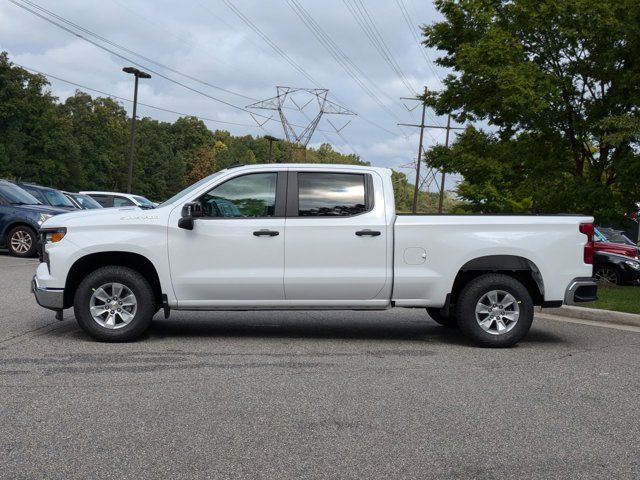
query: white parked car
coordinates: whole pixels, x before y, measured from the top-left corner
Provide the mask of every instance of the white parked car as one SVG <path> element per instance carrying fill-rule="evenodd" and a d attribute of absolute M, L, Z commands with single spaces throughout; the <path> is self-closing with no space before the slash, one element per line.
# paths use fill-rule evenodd
<path fill-rule="evenodd" d="M 94 338 L 106 341 L 125 341 L 141 336 L 159 308 L 168 316 L 171 310 L 327 309 L 376 310 L 398 307 L 424 308 L 439 323 L 460 327 L 463 332 L 481 346 L 511 346 L 527 333 L 532 323 L 534 305 L 550 306 L 596 300 L 596 283 L 592 278 L 593 218 L 582 216 L 396 215 L 390 170 L 364 166 L 273 164 L 233 168 L 217 172 L 182 191 L 150 212 L 127 208 L 75 212 L 51 218 L 41 227 L 44 238 L 43 258 L 31 285 L 39 305 L 59 312 L 72 306 L 80 326 Z"/>
<path fill-rule="evenodd" d="M 150 209 L 155 208 L 158 204 L 151 201 L 145 197 L 138 195 L 116 192 L 94 191 L 81 191 L 80 194 L 85 194 L 91 197 L 98 202 L 101 206 L 106 208 L 111 207 L 115 207 L 136 206 L 145 209 Z"/>

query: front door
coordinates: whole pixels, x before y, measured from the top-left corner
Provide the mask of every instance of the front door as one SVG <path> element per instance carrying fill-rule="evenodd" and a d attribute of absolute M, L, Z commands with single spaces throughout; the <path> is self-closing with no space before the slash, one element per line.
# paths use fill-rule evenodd
<path fill-rule="evenodd" d="M 171 216 L 169 227 L 169 257 L 172 281 L 179 308 L 264 306 L 284 300 L 283 272 L 284 266 L 284 198 L 286 186 L 285 172 L 260 172 L 233 177 L 215 187 L 200 198 L 203 208 L 204 217 L 195 219 L 193 231 L 177 227 L 181 207 L 177 208 Z"/>

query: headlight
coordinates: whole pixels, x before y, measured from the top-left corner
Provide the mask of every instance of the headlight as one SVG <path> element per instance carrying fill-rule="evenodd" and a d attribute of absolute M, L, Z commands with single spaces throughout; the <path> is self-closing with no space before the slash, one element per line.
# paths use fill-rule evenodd
<path fill-rule="evenodd" d="M 623 262 L 630 267 L 635 270 L 640 271 L 640 262 L 628 261 Z"/>
<path fill-rule="evenodd" d="M 52 243 L 56 243 L 62 240 L 66 234 L 66 228 L 56 228 L 52 229 L 45 229 L 41 230 L 42 240 L 44 245 Z"/>
<path fill-rule="evenodd" d="M 39 214 L 38 225 L 42 225 L 45 221 L 53 216 L 54 215 L 49 214 L 41 213 Z"/>

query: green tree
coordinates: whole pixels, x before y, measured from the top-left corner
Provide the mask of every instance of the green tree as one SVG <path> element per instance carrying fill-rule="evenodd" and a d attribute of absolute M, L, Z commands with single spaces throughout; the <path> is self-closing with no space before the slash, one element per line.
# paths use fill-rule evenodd
<path fill-rule="evenodd" d="M 441 114 L 453 112 L 457 121 L 481 121 L 490 124 L 489 134 L 469 128 L 458 137 L 456 145 L 449 152 L 439 147 L 429 153 L 431 161 L 447 170 L 461 173 L 465 177 L 457 192 L 469 201 L 472 209 L 485 211 L 552 212 L 572 211 L 596 214 L 601 219 L 615 217 L 631 210 L 634 203 L 640 199 L 640 159 L 638 153 L 640 129 L 639 103 L 640 95 L 640 3 L 635 0 L 436 0 L 436 6 L 445 19 L 424 28 L 425 44 L 445 52 L 438 63 L 455 71 L 444 80 L 444 91 L 428 94 L 425 100 Z"/>

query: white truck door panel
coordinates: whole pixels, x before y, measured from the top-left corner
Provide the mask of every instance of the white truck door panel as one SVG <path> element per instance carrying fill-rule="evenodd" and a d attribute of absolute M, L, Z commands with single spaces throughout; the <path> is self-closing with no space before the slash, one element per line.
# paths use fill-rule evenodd
<path fill-rule="evenodd" d="M 170 218 L 168 232 L 168 250 L 172 283 L 179 307 L 193 307 L 242 306 L 247 301 L 250 305 L 284 300 L 284 286 L 283 282 L 285 230 L 284 209 L 284 191 L 286 184 L 286 173 L 262 172 L 232 178 L 217 186 L 200 198 L 203 206 L 204 217 L 194 219 L 194 230 L 185 230 L 177 226 L 181 213 L 181 208 L 174 209 Z M 276 204 L 276 182 L 278 190 L 278 199 Z"/>
<path fill-rule="evenodd" d="M 352 301 L 354 305 L 364 304 L 380 295 L 387 283 L 387 243 L 392 232 L 388 232 L 385 219 L 384 198 L 379 177 L 368 174 L 344 174 L 337 172 L 321 173 L 301 170 L 297 173 L 290 174 L 289 193 L 287 201 L 286 237 L 285 248 L 285 296 L 288 301 L 307 301 L 311 303 L 327 301 Z M 356 204 L 351 199 L 365 195 L 365 189 L 368 195 L 367 206 Z M 350 181 L 349 177 L 357 177 L 365 183 Z M 305 216 L 291 216 L 300 214 Z"/>

